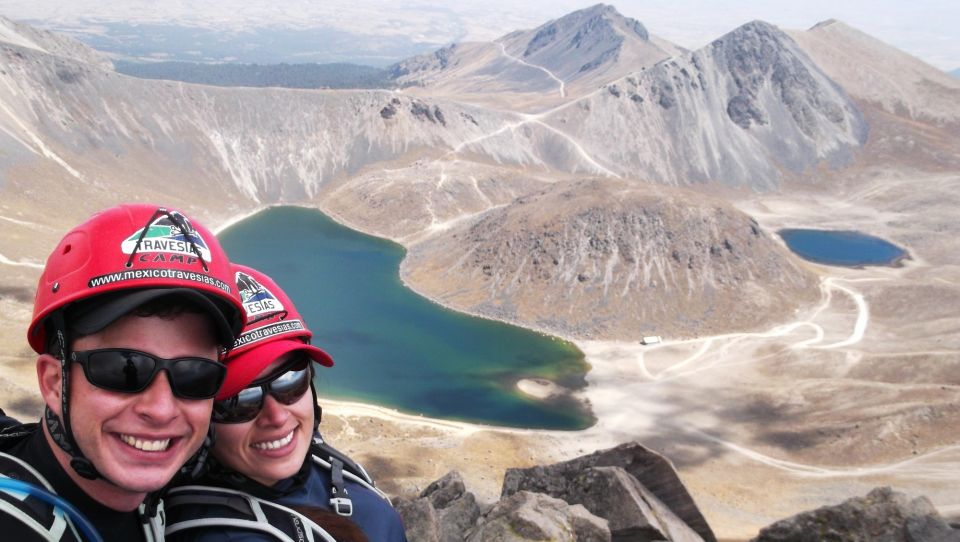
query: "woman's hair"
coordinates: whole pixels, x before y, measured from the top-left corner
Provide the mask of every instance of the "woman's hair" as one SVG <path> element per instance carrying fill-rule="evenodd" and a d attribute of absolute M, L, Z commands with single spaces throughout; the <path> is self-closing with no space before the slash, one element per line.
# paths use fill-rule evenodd
<path fill-rule="evenodd" d="M 318 507 L 310 506 L 291 506 L 292 509 L 303 515 L 321 527 L 337 540 L 337 542 L 369 542 L 369 540 L 357 524 L 348 518 L 337 514 L 329 510 Z"/>

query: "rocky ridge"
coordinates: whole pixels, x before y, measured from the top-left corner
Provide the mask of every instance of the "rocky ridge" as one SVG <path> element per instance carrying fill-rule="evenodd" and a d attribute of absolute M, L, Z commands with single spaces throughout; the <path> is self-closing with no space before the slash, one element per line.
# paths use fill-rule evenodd
<path fill-rule="evenodd" d="M 410 539 L 425 542 L 478 542 L 540 540 L 572 541 L 624 541 L 659 540 L 693 542 L 716 542 L 716 538 L 666 458 L 638 444 L 625 444 L 618 447 L 554 465 L 527 469 L 510 469 L 505 477 L 501 499 L 484 510 L 465 486 L 459 473 L 454 471 L 431 484 L 416 497 L 401 497 L 395 500 Z"/>
<path fill-rule="evenodd" d="M 790 35 L 818 66 L 851 95 L 865 102 L 874 104 L 885 112 L 939 125 L 960 123 L 960 109 L 956 105 L 960 100 L 960 81 L 939 70 L 840 21 L 828 20 L 820 23 L 805 31 L 791 31 Z"/>
<path fill-rule="evenodd" d="M 604 83 L 649 66 L 684 51 L 675 45 L 650 34 L 640 21 L 622 16 L 613 6 L 598 4 L 548 22 L 534 29 L 511 32 L 492 42 L 471 42 L 451 45 L 398 63 L 391 67 L 394 80 L 403 87 L 425 87 L 431 95 L 440 95 L 499 104 L 497 94 L 506 93 L 511 95 L 511 102 L 514 108 L 525 93 L 530 100 L 536 98 L 540 109 L 546 104 L 588 93 Z"/>
<path fill-rule="evenodd" d="M 768 23 L 756 21 L 745 25 L 692 53 L 660 62 L 656 66 L 613 82 L 580 101 L 550 113 L 545 122 L 583 142 L 585 152 L 615 172 L 665 184 L 684 185 L 717 183 L 766 190 L 777 189 L 785 171 L 796 175 L 821 162 L 837 167 L 850 161 L 859 147 L 866 142 L 868 127 L 855 103 L 784 33 Z"/>
<path fill-rule="evenodd" d="M 106 55 L 86 45 L 68 37 L 57 33 L 39 29 L 29 25 L 13 21 L 0 15 L 0 41 L 36 50 L 41 52 L 91 65 L 104 70 L 113 71 L 113 64 Z"/>

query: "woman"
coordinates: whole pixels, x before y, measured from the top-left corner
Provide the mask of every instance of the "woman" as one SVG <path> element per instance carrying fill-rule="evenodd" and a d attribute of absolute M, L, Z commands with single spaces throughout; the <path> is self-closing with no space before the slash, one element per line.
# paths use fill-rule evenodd
<path fill-rule="evenodd" d="M 335 538 L 310 518 L 324 517 L 315 508 L 324 508 L 356 524 L 368 540 L 379 542 L 407 542 L 400 519 L 384 494 L 376 489 L 364 470 L 322 441 L 317 429 L 321 417 L 312 378 L 314 363 L 328 367 L 334 362 L 326 352 L 309 344 L 311 335 L 289 297 L 267 276 L 251 268 L 235 265 L 236 279 L 247 315 L 245 329 L 226 358 L 227 376 L 214 404 L 213 425 L 215 442 L 211 449 L 210 469 L 199 485 L 172 489 L 165 499 L 168 520 L 167 539 L 176 541 L 299 540 L 303 529 L 312 530 L 316 540 L 353 540 L 349 537 Z"/>

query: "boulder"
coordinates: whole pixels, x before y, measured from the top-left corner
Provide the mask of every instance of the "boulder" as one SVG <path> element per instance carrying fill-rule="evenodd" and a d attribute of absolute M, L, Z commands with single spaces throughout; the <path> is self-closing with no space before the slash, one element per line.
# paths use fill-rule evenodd
<path fill-rule="evenodd" d="M 703 542 L 703 538 L 690 528 L 653 494 L 623 469 L 619 467 L 595 467 L 587 469 L 570 481 L 567 495 L 563 498 L 566 502 L 581 504 L 589 511 L 608 520 L 613 540 L 625 542 L 659 540 L 678 542 Z"/>
<path fill-rule="evenodd" d="M 408 540 L 420 542 L 441 542 L 441 531 L 440 521 L 434 508 L 429 499 L 421 498 L 398 497 L 394 501 L 394 506 L 401 518 Z"/>
<path fill-rule="evenodd" d="M 541 466 L 524 469 L 507 469 L 501 495 L 508 496 L 522 490 L 543 493 L 576 504 L 582 504 L 594 514 L 610 521 L 615 537 L 631 536 L 630 529 L 643 529 L 643 520 L 661 530 L 661 534 L 674 534 L 678 540 L 690 540 L 687 527 L 705 542 L 716 542 L 715 536 L 671 464 L 665 457 L 636 443 L 627 443 L 614 448 L 549 466 Z M 589 468 L 617 467 L 634 479 L 645 491 L 638 490 L 624 481 L 621 475 L 606 471 L 595 471 L 591 476 L 617 487 L 625 495 L 633 493 L 639 495 L 639 499 L 630 499 L 626 501 L 631 510 L 629 514 L 618 508 L 616 519 L 612 514 L 612 509 L 598 500 L 603 496 L 587 491 L 588 482 L 583 478 Z M 638 518 L 647 517 L 653 510 L 660 510 L 660 506 L 668 510 L 676 521 L 655 522 Z"/>
<path fill-rule="evenodd" d="M 944 521 L 927 498 L 921 497 L 912 500 L 904 494 L 893 491 L 888 487 L 873 489 L 867 496 L 853 498 L 835 506 L 826 506 L 779 521 L 761 530 L 753 542 L 813 542 L 832 541 L 855 542 L 960 542 L 960 532 Z"/>
<path fill-rule="evenodd" d="M 441 531 L 441 542 L 463 542 L 465 532 L 475 524 L 481 513 L 479 506 L 474 495 L 466 490 L 462 477 L 458 471 L 452 471 L 440 479 L 432 483 L 421 493 L 421 497 L 430 501 L 437 514 Z"/>
<path fill-rule="evenodd" d="M 606 521 L 591 514 L 582 505 L 570 505 L 563 501 L 546 495 L 524 491 L 520 491 L 510 496 L 502 499 L 481 519 L 478 526 L 469 533 L 466 542 L 513 542 L 536 541 L 569 542 L 611 542 L 611 535 Z"/>

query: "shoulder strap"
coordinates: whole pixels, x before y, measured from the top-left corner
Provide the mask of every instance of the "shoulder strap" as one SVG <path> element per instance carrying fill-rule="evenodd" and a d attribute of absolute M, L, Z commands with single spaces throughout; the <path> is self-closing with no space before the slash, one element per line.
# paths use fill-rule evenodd
<path fill-rule="evenodd" d="M 37 431 L 39 427 L 39 423 L 22 424 L 13 418 L 0 414 L 0 452 L 8 451 L 16 445 L 30 436 Z"/>
<path fill-rule="evenodd" d="M 144 540 L 147 542 L 164 542 L 165 538 L 165 514 L 163 501 L 159 500 L 155 505 L 149 506 L 146 504 L 141 504 L 138 508 L 138 513 L 144 533 Z"/>
<path fill-rule="evenodd" d="M 332 459 L 337 459 L 341 464 L 343 469 L 347 472 L 362 480 L 367 485 L 372 486 L 376 485 L 372 478 L 359 463 L 352 460 L 349 456 L 335 448 L 325 441 L 319 432 L 315 432 L 311 444 L 310 450 L 313 455 L 325 460 L 324 463 L 330 463 Z"/>
<path fill-rule="evenodd" d="M 7 428 L 22 425 L 19 421 L 14 418 L 9 416 L 0 407 L 0 431 L 6 430 Z"/>
<path fill-rule="evenodd" d="M 169 491 L 164 499 L 167 519 L 166 534 L 171 535 L 188 530 L 210 528 L 226 528 L 241 529 L 270 535 L 272 539 L 284 542 L 337 542 L 334 537 L 313 521 L 296 511 L 277 503 L 261 499 L 244 492 L 223 488 L 191 485 L 175 488 Z"/>
<path fill-rule="evenodd" d="M 40 499 L 36 495 L 15 490 L 0 489 L 0 515 L 10 516 L 16 521 L 25 525 L 43 539 L 51 541 L 78 542 L 82 540 L 71 519 L 59 508 Z M 30 465 L 21 459 L 0 451 L 0 477 L 18 480 L 37 487 L 52 495 L 56 495 L 54 489 L 44 477 Z M 31 432 L 24 432 L 19 438 L 25 438 Z M 7 444 L 9 440 L 0 440 L 0 444 Z"/>
<path fill-rule="evenodd" d="M 319 432 L 315 432 L 310 448 L 311 458 L 314 464 L 330 472 L 331 482 L 330 499 L 329 503 L 333 511 L 339 515 L 347 517 L 352 516 L 353 510 L 353 504 L 344 480 L 358 484 L 372 491 L 390 504 L 388 496 L 376 487 L 375 483 L 368 473 L 357 463 L 352 460 L 346 455 L 325 442 Z"/>

